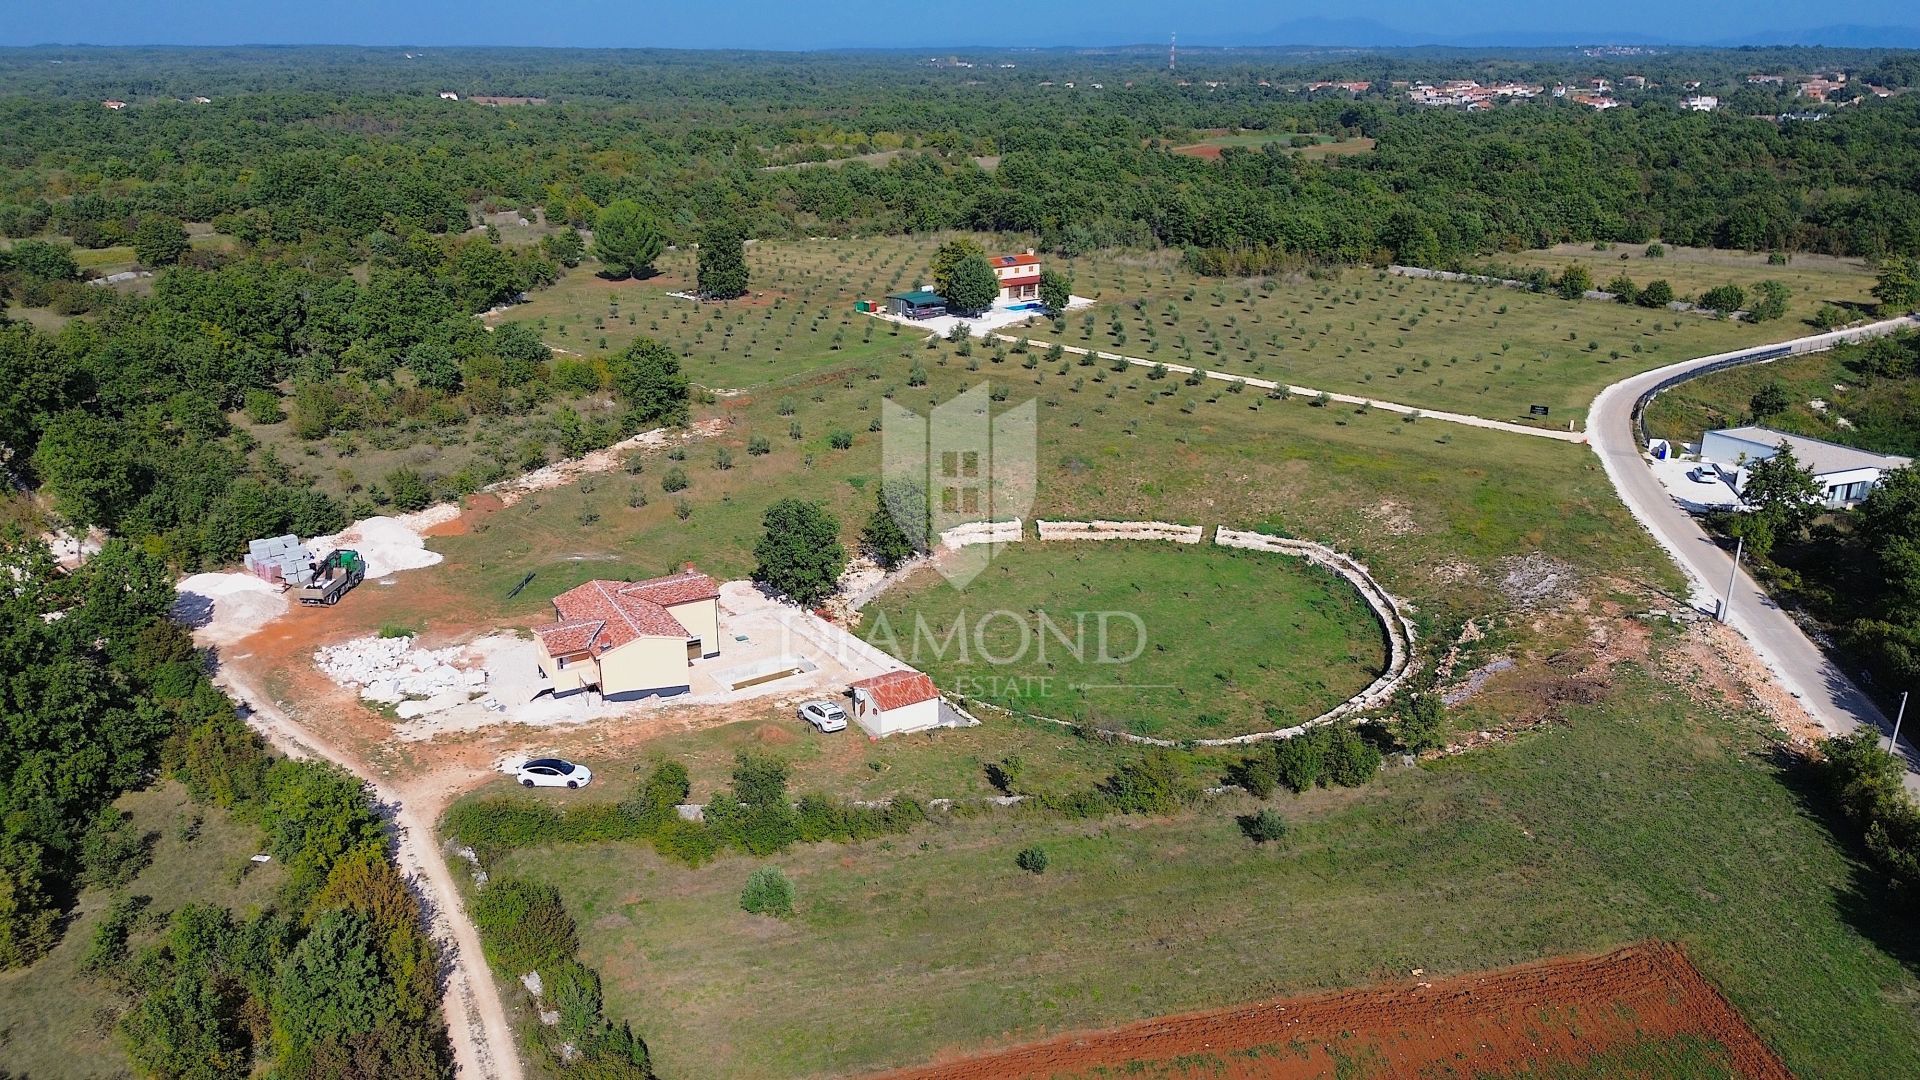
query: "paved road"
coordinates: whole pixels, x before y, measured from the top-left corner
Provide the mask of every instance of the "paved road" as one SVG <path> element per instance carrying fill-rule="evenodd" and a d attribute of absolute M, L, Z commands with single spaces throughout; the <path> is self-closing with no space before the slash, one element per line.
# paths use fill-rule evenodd
<path fill-rule="evenodd" d="M 1638 375 L 1607 387 L 1595 400 L 1589 412 L 1588 438 L 1624 502 L 1689 576 L 1705 609 L 1727 588 L 1733 555 L 1719 547 L 1661 486 L 1642 458 L 1639 434 L 1631 419 L 1638 398 L 1668 379 L 1733 359 L 1788 347 L 1795 353 L 1822 351 L 1836 344 L 1920 326 L 1920 319 L 1908 317 L 1733 352 L 1700 357 Z M 1827 732 L 1842 735 L 1867 722 L 1887 731 L 1891 721 L 1742 569 L 1734 586 L 1729 623 L 1749 642 L 1777 679 Z M 1899 751 L 1906 763 L 1908 789 L 1920 793 L 1920 757 L 1904 728 Z"/>

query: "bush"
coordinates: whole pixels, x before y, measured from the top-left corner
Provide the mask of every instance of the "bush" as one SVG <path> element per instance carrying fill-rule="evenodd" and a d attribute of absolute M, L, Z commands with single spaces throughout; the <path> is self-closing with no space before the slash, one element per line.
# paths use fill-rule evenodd
<path fill-rule="evenodd" d="M 1130 814 L 1162 814 L 1169 813 L 1195 800 L 1199 794 L 1198 785 L 1182 774 L 1176 757 L 1164 750 L 1152 750 L 1139 761 L 1124 764 L 1099 787 L 1114 811 Z"/>
<path fill-rule="evenodd" d="M 573 958 L 578 948 L 575 923 L 566 911 L 558 891 L 550 885 L 518 880 L 500 880 L 485 886 L 474 900 L 472 915 L 483 939 L 483 950 L 489 963 L 504 977 L 514 978 L 528 971 L 539 970 Z"/>
<path fill-rule="evenodd" d="M 747 452 L 753 456 L 763 456 L 770 453 L 771 445 L 769 440 L 765 435 L 756 434 L 749 437 L 747 444 Z"/>
<path fill-rule="evenodd" d="M 663 491 L 670 493 L 682 491 L 689 487 L 689 480 L 684 470 L 676 466 L 667 471 L 662 477 L 661 484 Z"/>
<path fill-rule="evenodd" d="M 1015 865 L 1022 870 L 1037 875 L 1043 874 L 1047 869 L 1049 862 L 1049 857 L 1043 849 L 1035 846 L 1030 846 L 1020 850 L 1015 857 Z"/>
<path fill-rule="evenodd" d="M 777 918 L 786 918 L 793 915 L 794 891 L 791 883 L 778 867 L 764 866 L 754 870 L 749 876 L 740 899 L 742 909 L 751 913 L 767 915 Z"/>
<path fill-rule="evenodd" d="M 244 396 L 244 409 L 250 420 L 256 424 L 269 425 L 278 423 L 286 419 L 286 412 L 281 408 L 279 396 L 270 391 L 259 389 L 249 389 Z"/>
<path fill-rule="evenodd" d="M 1243 833 L 1256 843 L 1272 843 L 1284 839 L 1288 830 L 1288 825 L 1283 815 L 1273 808 L 1263 808 L 1256 813 L 1239 817 L 1237 821 Z"/>
<path fill-rule="evenodd" d="M 1325 762 L 1324 740 L 1318 736 L 1318 728 L 1273 744 L 1273 756 L 1276 775 L 1279 782 L 1295 793 L 1301 793 L 1321 783 Z"/>
<path fill-rule="evenodd" d="M 1699 306 L 1724 314 L 1728 314 L 1744 307 L 1746 295 L 1743 289 L 1736 285 L 1728 284 L 1710 289 L 1700 297 Z"/>
<path fill-rule="evenodd" d="M 1372 779 L 1382 764 L 1381 752 L 1352 727 L 1342 724 L 1323 729 L 1331 732 L 1325 759 L 1325 782 L 1345 787 L 1360 786 Z"/>
<path fill-rule="evenodd" d="M 830 444 L 834 449 L 843 450 L 849 449 L 853 442 L 853 436 L 851 432 L 844 429 L 835 429 L 830 433 L 829 440 Z"/>
<path fill-rule="evenodd" d="M 387 475 L 385 484 L 389 499 L 394 507 L 403 512 L 414 512 L 424 509 L 433 502 L 433 488 L 420 473 L 407 467 L 395 470 Z"/>
<path fill-rule="evenodd" d="M 1396 732 L 1400 746 L 1410 753 L 1419 753 L 1426 750 L 1437 749 L 1445 745 L 1448 727 L 1445 704 L 1437 694 L 1428 693 L 1414 696 L 1403 705 Z"/>
<path fill-rule="evenodd" d="M 82 837 L 80 846 L 81 882 L 90 887 L 116 889 L 130 883 L 150 862 L 154 837 L 134 828 L 128 815 L 110 806 L 99 811 Z"/>
<path fill-rule="evenodd" d="M 98 925 L 81 958 L 80 969 L 84 974 L 109 979 L 123 978 L 126 973 L 123 969 L 129 958 L 128 942 L 135 925 L 150 902 L 147 896 L 117 896 Z"/>

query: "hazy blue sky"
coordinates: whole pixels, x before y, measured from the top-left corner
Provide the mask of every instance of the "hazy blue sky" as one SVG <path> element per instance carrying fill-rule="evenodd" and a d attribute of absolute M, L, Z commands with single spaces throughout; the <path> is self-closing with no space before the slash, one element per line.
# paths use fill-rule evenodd
<path fill-rule="evenodd" d="M 1843 7 L 1768 0 L 1676 4 L 1669 0 L 1618 0 L 1592 5 L 1531 0 L 1360 0 L 1317 6 L 1236 0 L 965 0 L 959 4 L 818 0 L 682 0 L 672 3 L 637 0 L 141 0 L 108 4 L 60 0 L 10 0 L 0 18 L 0 43 L 184 44 L 293 43 L 627 47 L 821 48 L 842 46 L 1019 45 L 1114 44 L 1164 40 L 1171 30 L 1191 44 L 1288 43 L 1268 31 L 1289 27 L 1320 44 L 1371 35 L 1364 27 L 1297 27 L 1302 21 L 1367 20 L 1395 31 L 1395 36 L 1350 44 L 1500 38 L 1532 43 L 1555 37 L 1572 43 L 1611 40 L 1727 41 L 1836 23 L 1911 27 L 1920 25 L 1920 10 L 1909 0 L 1854 0 Z"/>

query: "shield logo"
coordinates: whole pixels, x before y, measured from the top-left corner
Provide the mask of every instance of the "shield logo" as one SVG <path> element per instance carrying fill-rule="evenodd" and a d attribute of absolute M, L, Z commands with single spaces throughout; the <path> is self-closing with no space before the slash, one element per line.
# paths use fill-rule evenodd
<path fill-rule="evenodd" d="M 970 542 L 968 525 L 1023 520 L 1032 508 L 1036 492 L 1037 408 L 1033 400 L 996 412 L 988 384 L 983 383 L 939 405 L 926 417 L 889 399 L 883 400 L 883 491 L 888 511 L 922 551 L 941 543 L 952 550 L 935 564 L 954 587 L 963 589 L 1005 545 Z"/>

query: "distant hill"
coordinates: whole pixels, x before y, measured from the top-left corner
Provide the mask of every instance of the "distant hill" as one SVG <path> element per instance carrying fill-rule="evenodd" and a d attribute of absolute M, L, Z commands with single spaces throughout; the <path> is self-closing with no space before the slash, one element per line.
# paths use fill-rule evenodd
<path fill-rule="evenodd" d="M 1711 40 L 1679 34 L 1670 36 L 1598 29 L 1555 31 L 1501 31 L 1451 35 L 1401 30 L 1369 19 L 1310 18 L 1294 20 L 1260 31 L 1234 35 L 1219 43 L 1241 45 L 1395 48 L 1429 45 L 1459 47 L 1533 47 L 1607 44 L 1735 47 L 1815 45 L 1844 48 L 1920 48 L 1920 27 L 1872 26 L 1841 24 L 1802 29 L 1772 29 L 1753 32 L 1738 39 Z"/>

